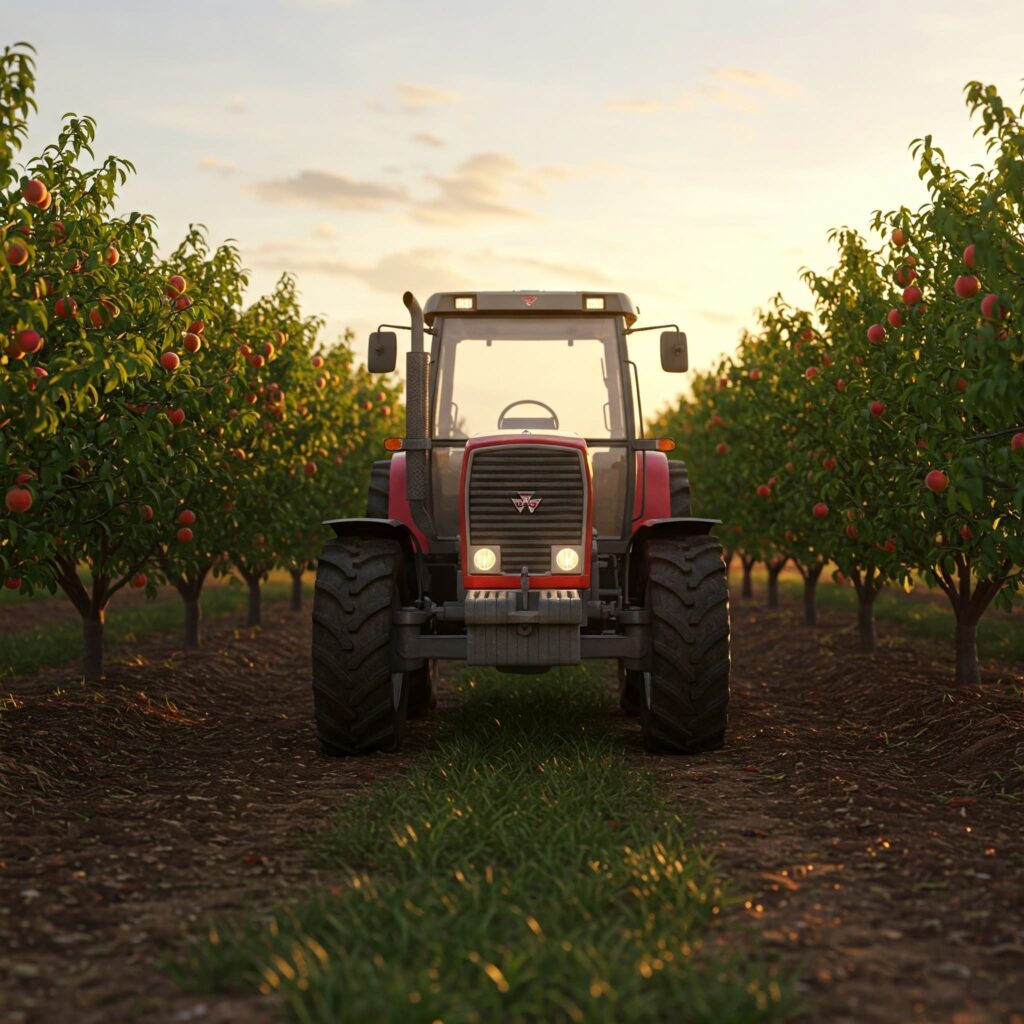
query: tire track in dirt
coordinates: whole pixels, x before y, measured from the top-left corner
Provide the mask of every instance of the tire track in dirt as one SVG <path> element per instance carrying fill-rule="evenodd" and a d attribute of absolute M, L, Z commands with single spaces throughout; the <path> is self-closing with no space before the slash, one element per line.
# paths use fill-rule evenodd
<path fill-rule="evenodd" d="M 759 933 L 775 956 L 800 972 L 815 1021 L 1024 1021 L 1015 1002 L 1024 987 L 1024 855 L 1019 802 L 1024 774 L 1009 767 L 1024 762 L 1024 703 L 1006 688 L 1007 672 L 988 671 L 982 690 L 945 699 L 947 663 L 921 644 L 894 642 L 873 658 L 856 653 L 852 617 L 826 615 L 818 631 L 805 630 L 789 615 L 735 606 L 734 696 L 729 744 L 723 752 L 692 759 L 646 757 L 634 722 L 620 717 L 626 747 L 663 773 L 666 790 L 697 811 L 698 834 L 713 847 L 732 890 L 751 894 L 750 908 L 734 908 L 718 942 L 746 942 Z M 353 795 L 372 800 L 374 781 L 404 771 L 429 741 L 439 715 L 411 726 L 403 753 L 333 761 L 317 753 L 309 708 L 309 616 L 272 609 L 265 630 L 221 630 L 197 653 L 178 652 L 176 636 L 152 638 L 119 653 L 103 686 L 84 687 L 66 667 L 8 683 L 15 696 L 0 719 L 0 1003 L 11 1021 L 260 1021 L 272 1019 L 264 1004 L 245 996 L 183 996 L 158 969 L 158 960 L 210 916 L 277 902 L 298 889 L 333 884 L 310 858 L 304 837 L 330 810 Z M 454 698 L 441 692 L 441 715 Z"/>

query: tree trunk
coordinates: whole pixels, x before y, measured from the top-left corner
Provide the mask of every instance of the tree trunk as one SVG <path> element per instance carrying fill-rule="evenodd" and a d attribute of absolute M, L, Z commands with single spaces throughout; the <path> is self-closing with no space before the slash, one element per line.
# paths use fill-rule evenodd
<path fill-rule="evenodd" d="M 303 600 L 303 568 L 290 570 L 292 581 L 291 598 L 291 602 L 290 606 L 292 611 L 301 611 Z"/>
<path fill-rule="evenodd" d="M 955 681 L 957 685 L 976 686 L 981 683 L 977 650 L 977 625 L 983 614 L 1002 586 L 1012 566 L 1008 560 L 1002 567 L 1003 574 L 987 579 L 975 579 L 971 573 L 972 564 L 969 556 L 958 554 L 952 559 L 956 569 L 956 578 L 946 565 L 941 563 L 936 568 L 938 582 L 949 598 L 956 619 L 955 640 Z"/>
<path fill-rule="evenodd" d="M 874 608 L 874 601 L 878 591 L 871 590 L 870 592 L 858 593 L 857 617 L 859 640 L 861 650 L 870 652 L 877 649 L 877 639 L 875 627 Z"/>
<path fill-rule="evenodd" d="M 816 596 L 817 592 L 816 588 L 824 566 L 818 565 L 802 570 L 804 585 L 803 601 L 804 605 L 804 621 L 807 626 L 818 626 L 818 620 Z"/>
<path fill-rule="evenodd" d="M 776 609 L 780 608 L 778 581 L 781 572 L 785 564 L 784 559 L 780 564 L 768 563 L 768 584 L 767 607 L 770 609 Z"/>
<path fill-rule="evenodd" d="M 248 587 L 248 597 L 247 626 L 253 627 L 261 625 L 261 587 L 259 575 L 245 577 Z"/>
<path fill-rule="evenodd" d="M 105 609 L 109 598 L 108 588 L 109 580 L 94 568 L 91 592 L 87 591 L 78 575 L 76 562 L 66 557 L 56 557 L 53 563 L 58 583 L 81 616 L 83 629 L 83 677 L 89 681 L 100 679 L 103 674 L 103 641 Z"/>
<path fill-rule="evenodd" d="M 957 685 L 970 686 L 976 686 L 980 684 L 980 670 L 978 659 L 976 638 L 977 624 L 973 623 L 958 622 L 955 631 L 955 681 Z"/>
<path fill-rule="evenodd" d="M 184 600 L 185 613 L 184 628 L 184 647 L 192 649 L 200 648 L 200 625 L 201 613 L 198 597 L 191 597 Z"/>
<path fill-rule="evenodd" d="M 203 584 L 212 564 L 208 564 L 201 567 L 193 577 L 170 578 L 183 600 L 185 613 L 183 643 L 187 649 L 198 649 L 201 644 L 200 624 L 201 620 L 201 610 L 199 602 Z"/>
<path fill-rule="evenodd" d="M 869 565 L 863 573 L 859 567 L 854 567 L 851 575 L 856 591 L 858 602 L 857 613 L 859 644 L 862 651 L 871 652 L 877 649 L 877 640 L 874 613 L 874 603 L 881 589 L 877 582 L 878 574 L 874 565 Z"/>
<path fill-rule="evenodd" d="M 741 561 L 743 573 L 741 595 L 744 598 L 750 599 L 753 595 L 752 584 L 752 570 L 756 560 L 745 556 L 741 555 Z"/>
<path fill-rule="evenodd" d="M 83 668 L 85 680 L 93 681 L 103 677 L 103 655 L 104 611 L 100 610 L 83 617 Z"/>

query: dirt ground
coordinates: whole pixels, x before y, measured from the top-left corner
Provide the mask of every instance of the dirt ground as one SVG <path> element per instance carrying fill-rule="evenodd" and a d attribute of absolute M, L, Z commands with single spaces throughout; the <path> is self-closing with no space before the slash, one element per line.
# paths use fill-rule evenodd
<path fill-rule="evenodd" d="M 710 845 L 732 890 L 750 897 L 726 915 L 761 932 L 771 955 L 799 972 L 811 1022 L 1024 1022 L 1024 706 L 1021 670 L 988 665 L 980 690 L 950 692 L 947 653 L 927 642 L 888 637 L 874 658 L 856 653 L 853 618 L 828 612 L 817 630 L 803 628 L 793 614 L 735 603 L 733 699 L 727 749 L 698 759 L 651 758 L 668 791 L 694 810 L 698 833 Z M 311 864 L 303 836 L 332 808 L 412 764 L 453 697 L 423 723 L 414 723 L 403 754 L 339 761 L 322 758 L 314 747 L 308 692 L 309 619 L 274 607 L 263 630 L 223 629 L 198 653 L 176 652 L 176 637 L 154 637 L 113 655 L 104 685 L 85 687 L 65 668 L 11 680 L 0 724 L 0 1019 L 4 1022 L 271 1021 L 267 1006 L 247 996 L 184 997 L 158 969 L 158 960 L 211 913 L 231 912 L 303 887 L 331 884 Z M 635 723 L 619 717 L 630 755 L 644 760 Z M 749 941 L 726 919 L 719 941 Z"/>

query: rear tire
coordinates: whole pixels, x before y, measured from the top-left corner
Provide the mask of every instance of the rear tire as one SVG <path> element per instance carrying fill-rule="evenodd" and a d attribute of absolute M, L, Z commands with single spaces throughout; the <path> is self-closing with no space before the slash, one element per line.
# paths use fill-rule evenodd
<path fill-rule="evenodd" d="M 390 460 L 378 460 L 373 463 L 370 479 L 366 514 L 367 518 L 373 518 L 384 519 L 388 518 L 389 504 L 389 492 Z"/>
<path fill-rule="evenodd" d="M 407 676 L 391 671 L 392 609 L 399 603 L 404 554 L 398 541 L 369 537 L 342 537 L 327 541 L 318 563 L 313 610 L 313 694 L 317 733 L 325 753 L 335 756 L 360 754 L 375 750 L 398 750 L 403 738 L 410 689 Z"/>
<path fill-rule="evenodd" d="M 720 543 L 710 535 L 687 538 L 653 538 L 646 544 L 647 604 L 652 616 L 652 670 L 644 674 L 644 688 L 640 714 L 645 747 L 654 752 L 692 754 L 718 749 L 724 743 L 729 695 L 730 633 L 727 584 Z"/>
<path fill-rule="evenodd" d="M 635 717 L 640 714 L 643 697 L 643 686 L 644 676 L 643 672 L 626 669 L 620 661 L 618 669 L 618 692 L 620 709 L 627 715 Z"/>
<path fill-rule="evenodd" d="M 669 467 L 670 509 L 672 517 L 690 518 L 692 514 L 691 495 L 687 466 L 683 462 L 676 460 L 669 460 Z"/>
<path fill-rule="evenodd" d="M 439 671 L 436 659 L 429 659 L 422 668 L 405 674 L 409 689 L 408 701 L 408 717 L 415 718 L 424 716 L 437 705 L 436 692 Z"/>

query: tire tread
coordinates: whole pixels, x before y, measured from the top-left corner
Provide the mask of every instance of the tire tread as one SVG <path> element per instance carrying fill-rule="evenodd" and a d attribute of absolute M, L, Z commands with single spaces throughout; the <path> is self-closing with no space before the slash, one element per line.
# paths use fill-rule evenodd
<path fill-rule="evenodd" d="M 641 722 L 646 748 L 658 752 L 693 754 L 720 748 L 724 741 L 729 696 L 730 634 L 727 582 L 720 544 L 713 536 L 653 538 L 647 542 L 645 554 L 649 580 L 648 605 L 652 614 L 652 635 L 651 706 L 641 704 Z"/>
<path fill-rule="evenodd" d="M 337 755 L 359 754 L 375 750 L 395 750 L 400 746 L 406 713 L 407 687 L 403 691 L 397 710 L 394 706 L 390 664 L 392 606 L 402 564 L 402 549 L 397 541 L 371 537 L 343 537 L 327 541 L 318 564 L 314 599 L 312 656 L 314 709 L 318 736 L 326 753 Z"/>

